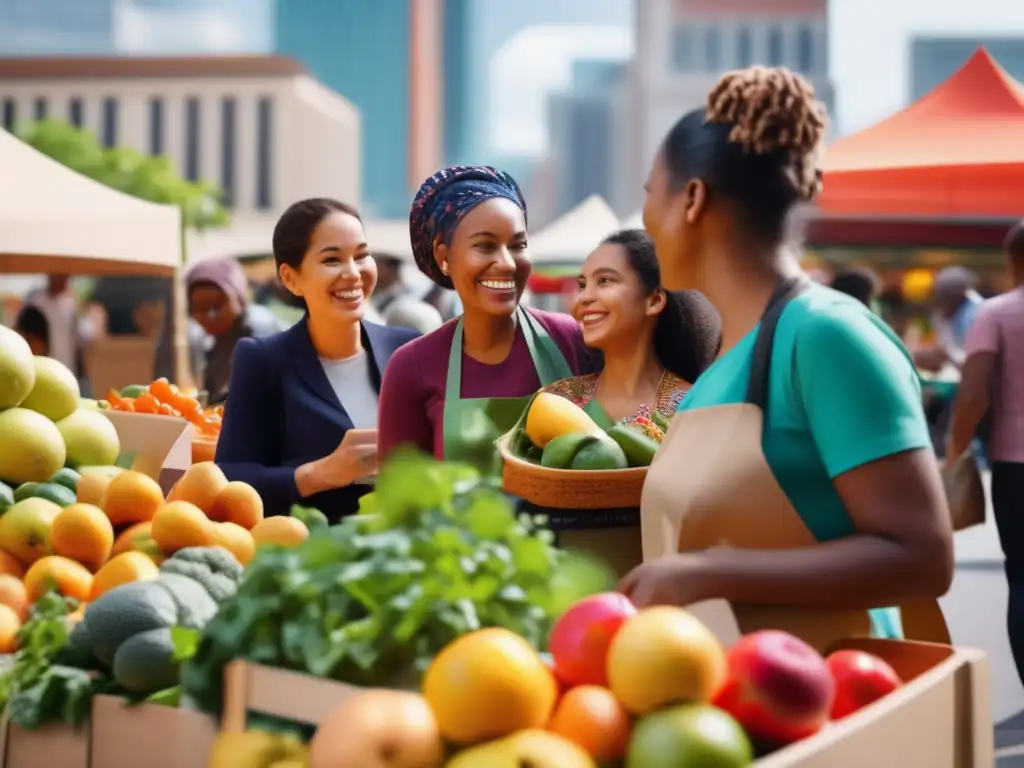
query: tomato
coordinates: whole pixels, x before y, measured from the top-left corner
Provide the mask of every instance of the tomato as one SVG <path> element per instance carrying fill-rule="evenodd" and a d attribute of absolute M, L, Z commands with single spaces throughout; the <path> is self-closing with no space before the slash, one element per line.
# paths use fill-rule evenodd
<path fill-rule="evenodd" d="M 826 661 L 836 687 L 836 695 L 831 711 L 831 719 L 837 720 L 847 716 L 883 697 L 900 687 L 903 682 L 894 669 L 885 661 L 869 653 L 853 650 L 840 650 L 831 654 Z"/>

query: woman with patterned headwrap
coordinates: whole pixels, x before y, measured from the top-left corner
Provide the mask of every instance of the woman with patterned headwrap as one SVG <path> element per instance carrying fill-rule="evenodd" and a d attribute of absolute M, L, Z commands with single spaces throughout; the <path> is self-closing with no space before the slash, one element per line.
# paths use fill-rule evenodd
<path fill-rule="evenodd" d="M 543 386 L 584 371 L 586 356 L 579 329 L 572 317 L 525 308 L 519 303 L 531 270 L 527 238 L 527 210 L 520 189 L 511 176 L 488 166 L 458 166 L 441 170 L 422 184 L 410 212 L 410 235 L 417 266 L 438 285 L 457 291 L 464 315 L 396 351 L 386 371 L 380 393 L 378 447 L 381 458 L 400 445 L 413 445 L 440 458 L 460 455 L 460 426 L 475 412 L 483 412 L 502 430 L 509 428 L 521 414 L 527 398 Z"/>

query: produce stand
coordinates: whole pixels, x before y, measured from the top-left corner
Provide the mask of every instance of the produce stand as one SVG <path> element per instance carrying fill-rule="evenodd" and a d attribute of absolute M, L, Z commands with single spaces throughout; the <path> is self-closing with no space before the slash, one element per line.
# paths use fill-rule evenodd
<path fill-rule="evenodd" d="M 179 376 L 187 371 L 184 299 L 179 273 L 182 256 L 181 211 L 175 206 L 150 203 L 117 191 L 81 175 L 19 141 L 0 128 L 0 162 L 6 183 L 0 186 L 0 275 L 51 273 L 75 275 L 147 275 L 174 278 L 175 368 Z M 99 347 L 110 344 L 109 352 L 96 351 L 94 362 L 110 365 L 126 354 L 137 355 L 140 350 L 125 346 L 122 339 L 97 340 Z"/>

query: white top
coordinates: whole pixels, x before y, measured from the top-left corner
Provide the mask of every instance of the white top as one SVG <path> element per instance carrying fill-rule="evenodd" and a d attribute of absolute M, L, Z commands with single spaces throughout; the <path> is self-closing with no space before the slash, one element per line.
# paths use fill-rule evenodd
<path fill-rule="evenodd" d="M 365 349 L 352 357 L 336 360 L 320 358 L 320 362 L 329 381 L 341 404 L 352 421 L 354 429 L 376 429 L 378 424 L 378 395 L 370 380 L 370 361 Z"/>

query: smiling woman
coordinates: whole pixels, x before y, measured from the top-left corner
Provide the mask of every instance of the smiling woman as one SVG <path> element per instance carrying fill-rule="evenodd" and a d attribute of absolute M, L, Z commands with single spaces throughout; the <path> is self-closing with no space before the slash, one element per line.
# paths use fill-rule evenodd
<path fill-rule="evenodd" d="M 273 234 L 273 252 L 283 286 L 306 305 L 306 316 L 289 330 L 263 340 L 244 340 L 237 345 L 216 460 L 229 479 L 245 481 L 261 492 L 268 514 L 284 514 L 298 501 L 318 507 L 333 520 L 358 510 L 358 500 L 370 487 L 358 481 L 375 473 L 377 464 L 377 407 L 382 375 L 395 350 L 418 335 L 414 330 L 381 326 L 364 320 L 378 276 L 360 216 L 354 208 L 333 199 L 316 198 L 294 203 L 282 216 Z"/>
<path fill-rule="evenodd" d="M 532 267 L 528 254 L 527 210 L 518 185 L 509 175 L 486 166 L 456 166 L 438 172 L 422 184 L 410 212 L 410 233 L 416 261 L 422 272 L 439 285 L 456 290 L 465 314 L 397 352 L 383 380 L 380 402 L 379 450 L 382 456 L 405 443 L 448 459 L 461 454 L 461 424 L 474 412 L 484 412 L 500 430 L 508 430 L 521 414 L 527 398 L 540 387 L 579 372 L 586 359 L 578 326 L 571 317 L 522 308 L 519 303 Z"/>

